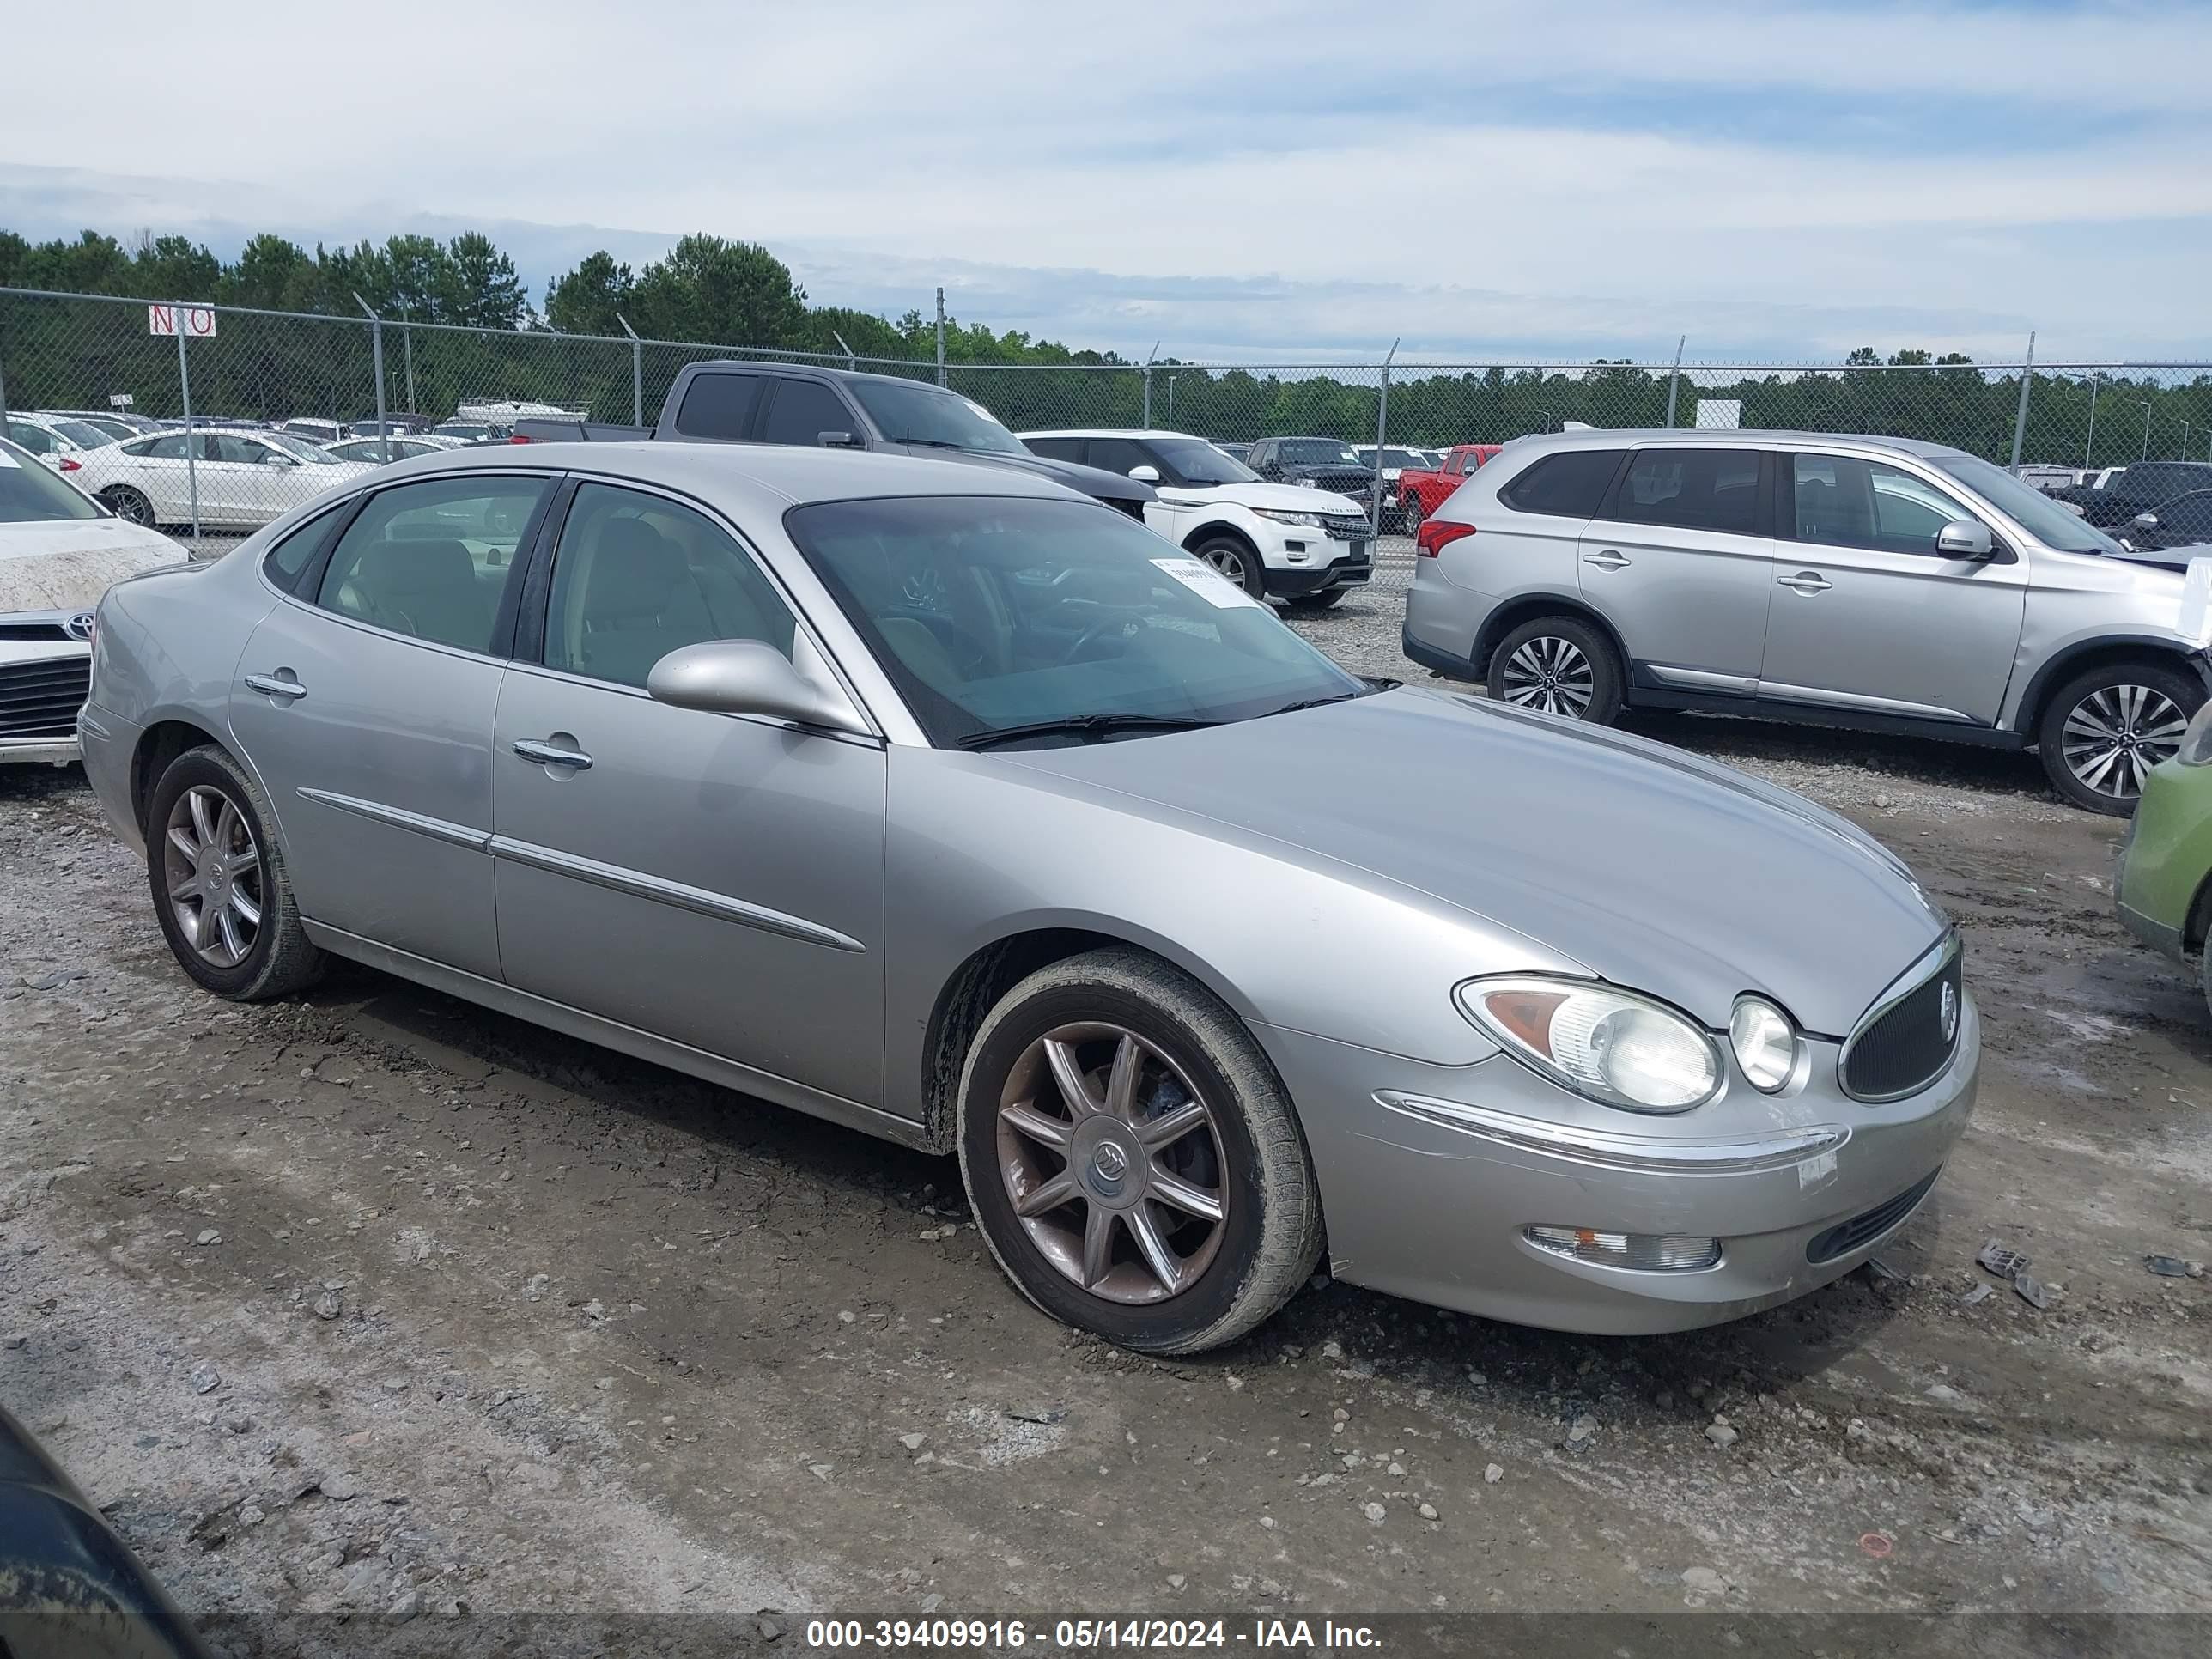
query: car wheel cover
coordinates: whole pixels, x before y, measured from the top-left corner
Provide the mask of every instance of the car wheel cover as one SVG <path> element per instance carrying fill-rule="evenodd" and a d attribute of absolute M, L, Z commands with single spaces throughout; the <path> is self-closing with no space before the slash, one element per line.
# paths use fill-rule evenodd
<path fill-rule="evenodd" d="M 172 805 L 163 833 L 163 873 L 167 901 L 180 937 L 203 960 L 217 968 L 235 969 L 250 955 L 259 935 L 265 906 L 259 856 L 250 826 L 234 800 L 216 787 L 194 785 L 184 791 Z"/>
<path fill-rule="evenodd" d="M 2092 690 L 2069 710 L 2061 732 L 2061 747 L 2067 770 L 2086 790 L 2112 799 L 2132 799 L 2138 796 L 2147 771 L 2177 753 L 2189 717 L 2172 698 L 2153 686 L 2122 684 Z"/>
<path fill-rule="evenodd" d="M 1242 586 L 1247 582 L 1246 567 L 1240 550 L 1224 544 L 1217 544 L 1206 550 L 1203 556 L 1205 562 L 1224 576 Z"/>
<path fill-rule="evenodd" d="M 1030 1044 L 1008 1073 L 998 1108 L 996 1149 L 1000 1176 L 1014 1215 L 1038 1252 L 1062 1277 L 1089 1295 L 1126 1306 L 1158 1304 L 1190 1291 L 1218 1257 L 1230 1211 L 1226 1166 L 1213 1109 L 1161 1048 L 1127 1027 L 1100 1021 L 1057 1026 Z"/>
<path fill-rule="evenodd" d="M 1509 656 L 1501 677 L 1501 701 L 1554 714 L 1579 718 L 1588 712 L 1595 698 L 1595 671 L 1588 657 L 1573 641 L 1554 635 L 1537 635 L 1523 641 Z"/>

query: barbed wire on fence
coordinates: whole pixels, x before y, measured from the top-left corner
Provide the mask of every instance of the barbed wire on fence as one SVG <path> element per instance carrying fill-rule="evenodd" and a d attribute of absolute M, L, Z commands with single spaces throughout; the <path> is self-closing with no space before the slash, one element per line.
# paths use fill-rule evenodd
<path fill-rule="evenodd" d="M 600 422 L 651 424 L 684 366 L 727 357 L 848 368 L 945 382 L 1016 430 L 1157 427 L 1230 442 L 1293 434 L 1424 448 L 1504 441 L 1577 422 L 1603 428 L 1777 428 L 1914 438 L 1951 445 L 1996 461 L 2081 471 L 2151 458 L 2212 459 L 2212 363 L 2197 362 L 2010 363 L 1418 362 L 953 363 L 732 344 L 477 328 L 390 316 L 336 316 L 216 305 L 210 334 L 186 342 L 196 423 L 314 422 L 370 432 L 380 410 L 393 432 L 489 404 L 538 404 L 579 411 Z M 0 420 L 54 410 L 173 419 L 185 413 L 178 342 L 149 332 L 146 300 L 0 288 Z M 263 522 L 322 487 L 319 467 L 270 465 L 212 510 Z M 216 446 L 191 459 L 216 467 Z"/>

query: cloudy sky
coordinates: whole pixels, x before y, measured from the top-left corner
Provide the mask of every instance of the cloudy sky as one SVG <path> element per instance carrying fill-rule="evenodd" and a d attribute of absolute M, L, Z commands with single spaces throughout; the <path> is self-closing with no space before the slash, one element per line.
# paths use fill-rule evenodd
<path fill-rule="evenodd" d="M 422 8 L 198 8 L 112 0 L 97 9 L 109 47 L 88 58 L 80 11 L 42 5 L 8 23 L 13 59 L 53 72 L 9 75 L 0 224 L 32 234 L 184 231 L 228 253 L 252 230 L 276 229 L 308 243 L 477 226 L 512 250 L 533 289 L 598 246 L 637 263 L 694 228 L 765 242 L 790 263 L 814 300 L 897 314 L 945 284 L 955 315 L 1099 348 L 1240 360 L 1371 356 L 1400 336 L 1406 356 L 1668 356 L 1685 332 L 1693 360 L 1815 361 L 1867 343 L 2015 358 L 2033 327 L 2039 360 L 2212 356 L 2206 298 L 2212 266 L 2212 6 L 2139 3 L 1717 4 L 1695 0 L 1348 6 L 1297 0 L 1135 0 L 1087 9 L 989 0 L 818 0 L 811 7 L 678 0 Z"/>

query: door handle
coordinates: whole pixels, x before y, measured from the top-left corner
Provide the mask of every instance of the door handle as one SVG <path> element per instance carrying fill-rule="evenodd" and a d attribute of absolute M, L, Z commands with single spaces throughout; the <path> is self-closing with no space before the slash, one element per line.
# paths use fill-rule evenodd
<path fill-rule="evenodd" d="M 1614 570 L 1632 565 L 1632 562 L 1615 550 L 1607 550 L 1601 553 L 1585 556 L 1584 562 L 1607 570 Z"/>
<path fill-rule="evenodd" d="M 1803 594 L 1811 594 L 1829 589 L 1832 585 L 1815 571 L 1800 571 L 1796 576 L 1784 576 L 1778 579 L 1778 584 Z"/>
<path fill-rule="evenodd" d="M 549 741 L 521 739 L 514 742 L 510 747 L 516 755 L 534 763 L 569 768 L 579 772 L 589 769 L 593 763 L 591 756 L 577 749 L 561 747 Z"/>
<path fill-rule="evenodd" d="M 248 689 L 279 699 L 299 700 L 306 696 L 305 686 L 284 670 L 276 675 L 247 674 L 243 682 Z"/>

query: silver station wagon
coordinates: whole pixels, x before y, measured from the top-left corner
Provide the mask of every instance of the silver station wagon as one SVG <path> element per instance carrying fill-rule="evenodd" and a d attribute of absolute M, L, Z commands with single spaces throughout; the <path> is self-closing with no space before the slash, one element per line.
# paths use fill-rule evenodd
<path fill-rule="evenodd" d="M 1784 792 L 1642 740 L 1442 690 L 1393 689 L 1340 671 L 1234 585 L 1139 524 L 1048 481 L 921 459 L 821 450 L 641 443 L 460 451 L 403 462 L 272 526 L 207 569 L 125 581 L 102 603 L 82 742 L 90 779 L 116 830 L 143 848 L 154 914 L 185 973 L 220 996 L 267 998 L 307 985 L 333 953 L 726 1085 L 912 1146 L 957 1155 L 981 1234 L 1019 1290 L 1056 1316 L 1141 1350 L 1188 1352 L 1250 1330 L 1326 1261 L 1340 1278 L 1459 1310 L 1579 1331 L 1652 1332 L 1722 1321 L 1804 1293 L 1851 1268 L 1922 1202 L 1972 1109 L 1979 1040 L 1953 932 L 1897 860 L 1849 824 Z"/>
<path fill-rule="evenodd" d="M 2132 811 L 2145 773 L 2173 753 L 2212 682 L 2205 609 L 2185 615 L 2183 574 L 2134 562 L 2128 549 L 1999 467 L 1958 449 L 1912 441 L 1784 432 L 1581 431 L 1516 441 L 1457 489 L 1422 528 L 1403 632 L 1406 654 L 1429 668 L 1486 681 L 1494 698 L 1602 724 L 1629 707 L 1684 708 L 2037 750 L 2052 787 L 2075 804 L 2118 816 Z"/>

